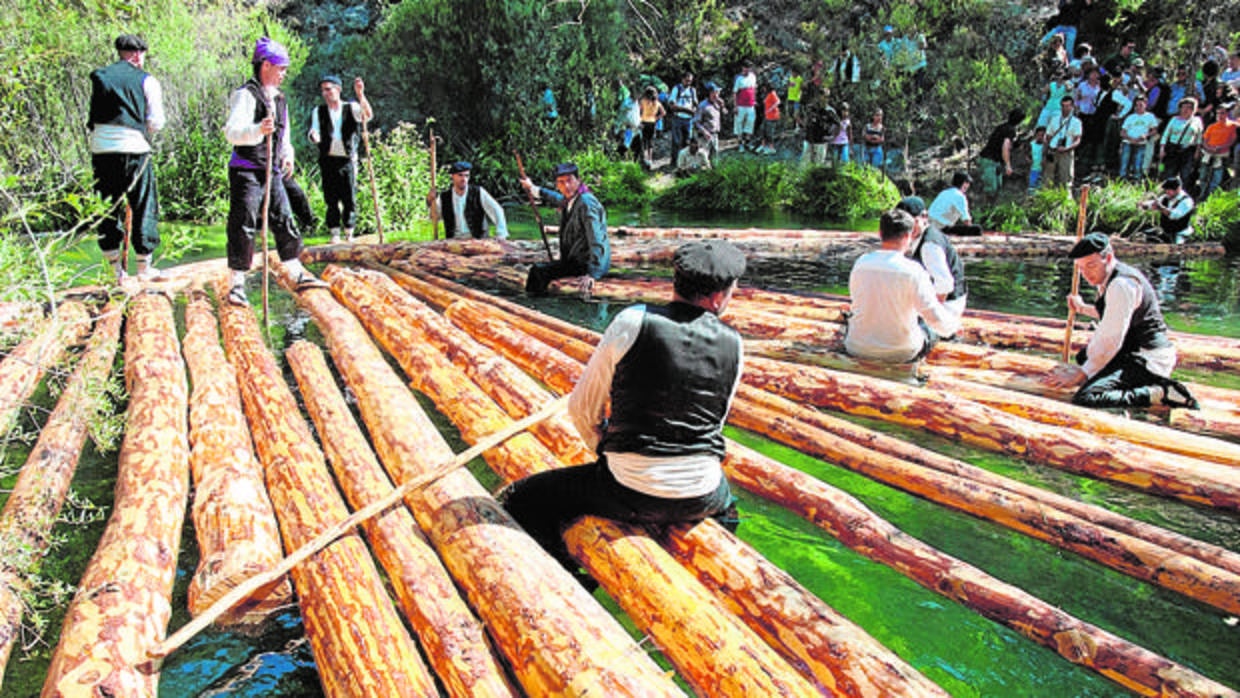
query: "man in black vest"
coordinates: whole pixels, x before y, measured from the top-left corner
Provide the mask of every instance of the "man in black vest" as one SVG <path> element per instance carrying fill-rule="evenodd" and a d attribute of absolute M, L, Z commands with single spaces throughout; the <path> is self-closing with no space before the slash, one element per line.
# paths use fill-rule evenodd
<path fill-rule="evenodd" d="M 151 154 L 150 138 L 165 125 L 161 86 L 158 80 L 144 71 L 144 60 L 148 47 L 144 40 L 134 35 L 127 34 L 117 37 L 114 44 L 120 60 L 90 73 L 92 88 L 88 124 L 96 191 L 113 205 L 113 210 L 100 224 L 97 232 L 98 242 L 104 257 L 112 265 L 118 281 L 124 280 L 128 271 L 121 266 L 121 247 L 125 239 L 124 210 L 119 204 L 121 197 L 125 197 L 132 211 L 132 246 L 137 255 L 138 277 L 145 281 L 159 281 L 165 278 L 151 263 L 153 252 L 159 243 L 157 193 Z"/>
<path fill-rule="evenodd" d="M 326 75 L 319 84 L 324 101 L 313 113 L 308 135 L 309 140 L 318 145 L 322 186 L 326 208 L 325 222 L 329 229 L 333 243 L 341 242 L 341 226 L 348 241 L 352 241 L 356 222 L 356 170 L 357 148 L 363 121 L 369 121 L 374 114 L 364 92 L 364 83 L 361 77 L 354 78 L 354 87 L 358 102 L 341 101 L 342 82 L 336 75 Z"/>
<path fill-rule="evenodd" d="M 1098 232 L 1091 232 L 1080 240 L 1069 253 L 1083 277 L 1099 290 L 1098 300 L 1092 305 L 1085 303 L 1079 295 L 1070 295 L 1067 302 L 1076 313 L 1099 320 L 1094 334 L 1087 346 L 1075 357 L 1080 365 L 1062 364 L 1047 375 L 1044 381 L 1055 387 L 1080 387 L 1072 399 L 1075 404 L 1093 407 L 1146 407 L 1157 404 L 1197 409 L 1198 403 L 1183 384 L 1170 378 L 1176 362 L 1175 347 L 1170 341 L 1154 290 L 1146 277 L 1138 270 L 1117 260 L 1107 236 Z"/>
<path fill-rule="evenodd" d="M 909 256 L 929 272 L 937 298 L 957 320 L 962 317 L 967 303 L 967 286 L 963 262 L 947 235 L 930 225 L 924 200 L 916 196 L 909 196 L 901 200 L 895 207 L 910 214 L 914 220 L 914 229 Z"/>
<path fill-rule="evenodd" d="M 501 497 L 509 514 L 571 571 L 578 569 L 563 543 L 562 530 L 581 515 L 594 515 L 636 524 L 666 524 L 697 521 L 725 512 L 733 501 L 721 464 L 725 451 L 721 430 L 739 382 L 743 349 L 738 333 L 719 319 L 745 269 L 745 256 L 728 242 L 716 240 L 686 243 L 675 252 L 672 302 L 666 306 L 634 305 L 620 312 L 608 327 L 569 398 L 569 416 L 586 443 L 600 454 L 597 462 L 536 474 L 513 483 Z M 594 582 L 587 577 L 581 580 L 590 588 Z"/>
<path fill-rule="evenodd" d="M 537 197 L 560 208 L 559 248 L 560 258 L 552 262 L 535 264 L 530 269 L 526 284 L 526 291 L 534 295 L 545 293 L 552 280 L 575 277 L 580 294 L 586 298 L 592 293 L 594 281 L 606 274 L 610 266 L 610 244 L 607 230 L 606 211 L 599 201 L 581 180 L 577 166 L 569 161 L 556 166 L 553 172 L 556 190 L 537 187 L 527 177 L 520 180 L 521 185 Z"/>
<path fill-rule="evenodd" d="M 428 192 L 427 204 L 444 224 L 445 236 L 449 238 L 486 238 L 488 231 L 488 219 L 495 227 L 495 237 L 501 241 L 508 238 L 505 215 L 501 206 L 485 189 L 470 182 L 472 171 L 472 164 L 463 160 L 452 164 L 449 169 L 452 186 L 435 197 L 435 191 Z"/>
<path fill-rule="evenodd" d="M 230 206 L 227 227 L 227 253 L 232 285 L 226 301 L 239 306 L 248 305 L 244 286 L 246 273 L 252 265 L 256 238 L 263 230 L 264 197 L 268 174 L 272 176 L 269 200 L 266 207 L 267 222 L 274 233 L 279 257 L 299 289 L 325 285 L 302 267 L 298 258 L 303 246 L 295 227 L 291 223 L 283 179 L 292 175 L 294 167 L 294 154 L 290 139 L 287 102 L 279 87 L 283 82 L 289 63 L 288 51 L 277 42 L 264 36 L 257 41 L 252 58 L 253 77 L 231 94 L 229 102 L 229 113 L 224 129 L 227 140 L 234 146 L 229 164 Z"/>

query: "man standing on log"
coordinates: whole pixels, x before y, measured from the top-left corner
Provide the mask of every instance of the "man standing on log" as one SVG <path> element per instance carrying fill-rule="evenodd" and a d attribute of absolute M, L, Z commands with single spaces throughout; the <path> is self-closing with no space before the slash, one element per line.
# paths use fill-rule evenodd
<path fill-rule="evenodd" d="M 556 190 L 539 187 L 526 177 L 520 180 L 521 185 L 532 194 L 558 207 L 560 212 L 559 242 L 560 260 L 532 265 L 527 278 L 526 291 L 531 294 L 544 294 L 550 283 L 556 279 L 575 277 L 582 298 L 588 298 L 592 292 L 594 281 L 606 274 L 610 266 L 610 250 L 605 209 L 580 179 L 577 166 L 569 161 L 556 166 L 553 172 Z"/>
<path fill-rule="evenodd" d="M 924 202 L 919 196 L 909 196 L 901 200 L 896 207 L 914 218 L 914 230 L 910 247 L 910 256 L 930 273 L 936 297 L 958 319 L 963 315 L 967 300 L 967 284 L 965 279 L 963 262 L 948 237 L 939 230 L 931 226 Z"/>
<path fill-rule="evenodd" d="M 1062 364 L 1046 375 L 1045 382 L 1054 387 L 1080 387 L 1072 399 L 1075 404 L 1093 407 L 1146 407 L 1156 404 L 1196 409 L 1199 404 L 1183 384 L 1170 378 L 1177 359 L 1174 345 L 1168 339 L 1166 326 L 1154 291 L 1148 279 L 1138 270 L 1117 260 L 1107 235 L 1091 231 L 1070 250 L 1069 256 L 1086 281 L 1098 289 L 1098 300 L 1092 305 L 1084 303 L 1080 295 L 1068 295 L 1068 305 L 1077 313 L 1099 321 L 1089 344 L 1075 357 L 1080 365 Z"/>
<path fill-rule="evenodd" d="M 118 281 L 123 281 L 128 273 L 121 264 L 122 245 L 125 241 L 125 212 L 119 201 L 124 197 L 132 211 L 132 238 L 130 242 L 137 256 L 138 277 L 145 281 L 159 281 L 165 278 L 151 263 L 153 252 L 159 243 L 157 189 L 151 157 L 151 137 L 165 125 L 161 86 L 158 80 L 143 70 L 148 44 L 139 36 L 124 34 L 116 38 L 114 45 L 119 55 L 119 61 L 90 73 L 92 91 L 87 125 L 96 191 L 114 207 L 98 226 L 98 241 L 104 258 L 112 265 Z"/>
<path fill-rule="evenodd" d="M 481 239 L 487 237 L 488 221 L 495 226 L 495 238 L 505 241 L 508 237 L 505 215 L 501 206 L 487 191 L 478 185 L 471 183 L 472 165 L 465 161 L 457 161 L 450 166 L 451 187 L 437 195 L 434 191 L 428 192 L 427 201 L 433 215 L 444 222 L 445 236 L 449 238 L 468 238 Z"/>
<path fill-rule="evenodd" d="M 926 355 L 940 336 L 951 336 L 959 329 L 960 321 L 937 298 L 929 273 L 921 266 L 905 256 L 910 247 L 915 224 L 913 218 L 903 210 L 894 209 L 884 213 L 880 219 L 881 248 L 862 255 L 853 266 L 849 281 L 851 309 L 844 345 L 848 354 L 865 359 L 901 363 L 913 361 Z"/>
<path fill-rule="evenodd" d="M 290 139 L 287 103 L 280 89 L 290 61 L 286 48 L 272 39 L 263 36 L 256 43 L 252 59 L 253 77 L 231 94 L 229 102 L 229 113 L 224 129 L 226 138 L 234 147 L 229 164 L 230 206 L 227 228 L 228 265 L 231 272 L 231 287 L 226 301 L 237 306 L 249 305 L 244 289 L 245 275 L 252 265 L 256 236 L 265 233 L 268 223 L 275 234 L 277 253 L 299 289 L 325 285 L 301 266 L 302 241 L 290 219 L 283 178 L 291 176 L 294 166 L 294 154 Z"/>
<path fill-rule="evenodd" d="M 720 320 L 746 264 L 744 255 L 728 242 L 716 240 L 689 242 L 675 251 L 672 303 L 663 307 L 636 305 L 621 311 L 609 326 L 571 394 L 568 405 L 570 417 L 585 441 L 600 454 L 594 463 L 540 473 L 513 483 L 502 496 L 506 510 L 543 546 L 575 574 L 578 567 L 569 554 L 562 539 L 563 530 L 581 515 L 595 515 L 631 523 L 657 525 L 698 521 L 728 511 L 733 499 L 721 465 L 725 450 L 721 431 L 738 385 L 742 364 L 742 345 L 738 333 Z M 579 576 L 587 587 L 594 587 L 592 578 Z"/>
<path fill-rule="evenodd" d="M 354 91 L 358 101 L 341 101 L 342 80 L 334 75 L 326 75 L 320 82 L 320 91 L 324 101 L 312 114 L 308 137 L 310 141 L 318 146 L 322 187 L 326 208 L 325 222 L 331 234 L 331 242 L 335 244 L 341 242 L 341 226 L 347 241 L 352 242 L 356 223 L 356 166 L 358 145 L 363 124 L 373 118 L 373 112 L 364 92 L 364 83 L 361 77 L 354 78 Z"/>

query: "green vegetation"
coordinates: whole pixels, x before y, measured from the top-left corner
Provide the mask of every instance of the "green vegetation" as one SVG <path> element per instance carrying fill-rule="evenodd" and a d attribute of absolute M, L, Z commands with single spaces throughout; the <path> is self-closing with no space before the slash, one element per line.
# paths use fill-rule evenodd
<path fill-rule="evenodd" d="M 799 181 L 792 188 L 794 193 L 793 202 L 798 211 L 833 221 L 855 221 L 865 218 L 873 218 L 895 205 L 901 197 L 896 187 L 888 178 L 875 168 L 849 163 L 838 168 L 811 167 L 801 171 Z"/>
<path fill-rule="evenodd" d="M 678 210 L 709 210 L 754 211 L 772 208 L 784 200 L 789 168 L 784 162 L 773 163 L 754 157 L 722 158 L 714 169 L 701 171 L 680 181 L 659 196 L 655 202 L 658 206 Z"/>

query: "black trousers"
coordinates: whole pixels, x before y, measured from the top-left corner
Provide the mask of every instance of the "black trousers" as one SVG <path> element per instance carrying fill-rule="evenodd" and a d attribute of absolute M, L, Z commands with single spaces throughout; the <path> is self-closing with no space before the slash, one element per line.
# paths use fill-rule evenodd
<path fill-rule="evenodd" d="M 1097 374 L 1080 387 L 1073 398 L 1073 404 L 1098 408 L 1127 407 L 1147 407 L 1151 405 L 1150 387 L 1164 386 L 1170 381 L 1149 371 L 1143 359 L 1137 355 L 1121 353 L 1114 358 Z"/>
<path fill-rule="evenodd" d="M 229 168 L 230 206 L 227 227 L 227 254 L 229 269 L 247 272 L 251 266 L 254 253 L 256 236 L 261 235 L 265 177 L 266 172 Z M 286 261 L 297 258 L 302 250 L 302 240 L 290 220 L 289 207 L 282 177 L 277 174 L 273 179 L 268 210 L 268 227 L 275 237 L 277 251 L 281 260 Z"/>
<path fill-rule="evenodd" d="M 351 158 L 326 157 L 319 160 L 324 198 L 326 206 L 325 223 L 328 228 L 338 228 L 353 229 L 356 224 L 356 169 Z"/>
<path fill-rule="evenodd" d="M 293 177 L 286 177 L 282 179 L 286 192 L 286 196 L 294 219 L 297 223 L 300 231 L 309 232 L 315 227 L 315 218 L 308 198 L 304 191 Z"/>
<path fill-rule="evenodd" d="M 119 250 L 124 240 L 125 207 L 119 203 L 124 196 L 133 212 L 133 233 L 129 244 L 139 256 L 152 254 L 160 242 L 157 226 L 158 220 L 157 190 L 150 154 L 118 153 L 92 154 L 92 162 L 95 178 L 94 189 L 106 200 L 113 204 L 108 216 L 101 221 L 96 232 L 100 249 L 107 251 Z"/>
<path fill-rule="evenodd" d="M 587 271 L 586 264 L 572 261 L 566 261 L 561 259 L 553 262 L 533 264 L 527 277 L 526 292 L 532 294 L 542 294 L 546 292 L 550 283 L 557 279 L 585 275 Z"/>

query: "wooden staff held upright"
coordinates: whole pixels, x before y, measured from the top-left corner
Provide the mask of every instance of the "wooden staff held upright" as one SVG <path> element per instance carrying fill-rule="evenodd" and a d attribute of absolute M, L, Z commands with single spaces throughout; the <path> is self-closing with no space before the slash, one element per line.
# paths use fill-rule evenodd
<path fill-rule="evenodd" d="M 275 130 L 266 135 L 266 168 L 262 209 L 262 224 L 261 228 L 262 246 L 262 270 L 263 274 L 262 303 L 264 327 L 269 339 L 270 337 L 269 299 L 269 282 L 270 284 L 268 253 L 269 216 L 272 186 L 272 179 L 274 172 L 273 158 Z M 273 122 L 273 127 L 276 120 L 274 103 L 268 102 L 268 113 Z"/>
<path fill-rule="evenodd" d="M 533 211 L 536 222 L 550 262 L 554 262 L 554 259 L 542 218 L 533 194 L 531 191 L 527 190 L 527 197 Z M 527 178 L 522 159 L 518 151 L 514 150 L 513 153 L 516 159 L 519 175 L 522 180 Z"/>
<path fill-rule="evenodd" d="M 1081 187 L 1076 230 L 1076 239 L 1078 242 L 1083 238 L 1086 219 L 1089 185 L 1087 184 Z M 1069 307 L 1062 356 L 1062 360 L 1066 363 L 1070 360 L 1072 331 L 1076 316 L 1075 308 L 1069 302 Z M 1071 296 L 1078 295 L 1079 290 L 1080 272 L 1073 261 L 1073 267 L 1071 289 Z"/>
<path fill-rule="evenodd" d="M 430 151 L 430 188 L 432 192 L 437 192 L 437 186 L 436 182 L 437 172 L 436 140 L 433 132 L 433 128 L 428 128 L 428 136 Z M 432 206 L 431 211 L 431 222 L 433 239 L 439 240 L 438 223 L 438 212 L 436 208 Z"/>
<path fill-rule="evenodd" d="M 368 134 L 368 122 L 372 115 L 365 112 L 370 111 L 368 102 L 363 102 L 362 137 L 375 215 L 376 230 L 379 244 L 384 244 L 384 234 L 381 221 L 380 206 L 373 163 L 373 151 L 370 144 Z M 359 97 L 359 101 L 363 100 L 362 96 L 364 84 L 360 76 L 355 79 L 355 92 Z"/>

